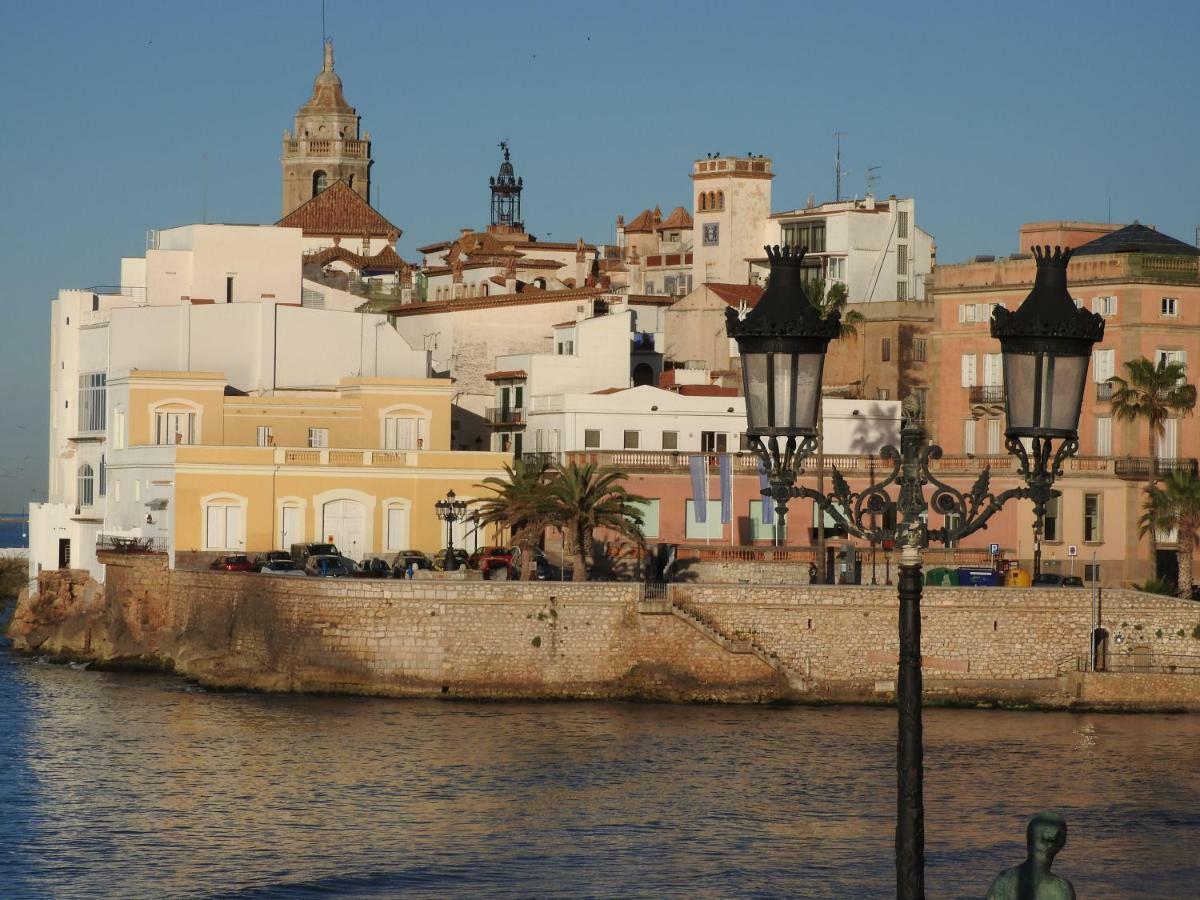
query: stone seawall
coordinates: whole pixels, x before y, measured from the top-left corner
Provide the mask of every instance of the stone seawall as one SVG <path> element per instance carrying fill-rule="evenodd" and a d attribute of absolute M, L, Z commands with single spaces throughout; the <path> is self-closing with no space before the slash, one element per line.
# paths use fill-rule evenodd
<path fill-rule="evenodd" d="M 893 588 L 792 585 L 673 584 L 665 596 L 645 597 L 641 585 L 627 582 L 551 583 L 304 579 L 247 574 L 169 570 L 162 555 L 106 554 L 107 580 L 103 587 L 86 583 L 86 573 L 43 573 L 39 593 L 19 603 L 9 631 L 19 649 L 109 663 L 159 665 L 214 686 L 402 695 L 531 698 L 608 697 L 749 701 L 783 698 L 884 701 L 890 697 L 895 676 L 897 599 Z M 1091 596 L 1088 591 L 978 588 L 926 588 L 922 619 L 926 692 L 949 700 L 1030 702 L 1063 706 L 1094 699 L 1100 704 L 1200 706 L 1200 678 L 1168 675 L 1169 667 L 1200 662 L 1200 605 L 1121 589 L 1103 592 L 1102 625 L 1109 631 L 1108 667 L 1157 673 L 1138 678 L 1083 676 L 1091 635 Z"/>

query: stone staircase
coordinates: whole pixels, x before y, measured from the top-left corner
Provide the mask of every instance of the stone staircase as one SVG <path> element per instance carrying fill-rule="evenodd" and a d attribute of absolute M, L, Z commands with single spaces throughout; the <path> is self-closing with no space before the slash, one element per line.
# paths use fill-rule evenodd
<path fill-rule="evenodd" d="M 810 688 L 807 679 L 787 666 L 774 652 L 767 650 L 752 638 L 740 637 L 731 637 L 685 598 L 675 596 L 667 599 L 662 605 L 666 611 L 685 622 L 728 652 L 738 654 L 752 654 L 783 676 L 790 689 L 798 691 L 806 691 Z"/>

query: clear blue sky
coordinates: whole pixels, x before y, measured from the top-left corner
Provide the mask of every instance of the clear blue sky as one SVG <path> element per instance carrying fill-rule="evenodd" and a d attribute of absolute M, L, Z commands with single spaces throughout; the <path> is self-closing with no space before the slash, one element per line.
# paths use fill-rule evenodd
<path fill-rule="evenodd" d="M 942 262 L 1013 250 L 1020 222 L 1052 218 L 1102 219 L 1137 219 L 1190 242 L 1200 218 L 1200 81 L 1196 63 L 1200 10 L 1197 2 L 977 3 L 907 4 L 789 3 L 424 3 L 327 0 L 327 20 L 346 94 L 372 135 L 381 211 L 405 230 L 401 251 L 486 223 L 488 178 L 498 166 L 497 140 L 507 136 L 525 183 L 524 214 L 530 231 L 557 240 L 609 240 L 615 215 L 689 203 L 689 161 L 711 151 L 767 154 L 775 160 L 774 205 L 779 210 L 833 195 L 834 130 L 842 130 L 846 193 L 863 193 L 866 166 L 881 166 L 876 192 L 915 196 L 918 223 L 934 234 Z M 278 218 L 280 138 L 321 64 L 320 0 L 237 2 L 27 2 L 6 4 L 0 44 L 6 131 L 0 145 L 1 302 L 7 317 L 0 344 L 0 511 L 16 511 L 45 492 L 48 301 L 59 288 L 116 282 L 119 256 L 143 253 L 146 229 L 196 222 L 201 216 L 202 153 L 208 155 L 208 209 L 210 221 L 271 222 Z"/>

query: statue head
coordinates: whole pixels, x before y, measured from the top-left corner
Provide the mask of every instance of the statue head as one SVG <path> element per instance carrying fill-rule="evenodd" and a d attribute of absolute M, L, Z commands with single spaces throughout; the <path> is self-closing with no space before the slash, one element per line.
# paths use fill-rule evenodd
<path fill-rule="evenodd" d="M 1027 828 L 1027 848 L 1030 860 L 1037 862 L 1049 868 L 1055 857 L 1065 844 L 1067 837 L 1067 825 L 1063 816 L 1054 812 L 1044 811 L 1038 813 L 1031 819 Z"/>

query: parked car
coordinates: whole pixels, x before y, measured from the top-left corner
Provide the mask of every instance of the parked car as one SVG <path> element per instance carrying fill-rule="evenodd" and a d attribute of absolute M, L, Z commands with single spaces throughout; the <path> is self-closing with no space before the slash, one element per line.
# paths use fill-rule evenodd
<path fill-rule="evenodd" d="M 267 574 L 299 577 L 303 577 L 307 574 L 304 569 L 296 564 L 289 558 L 285 559 L 277 559 L 264 562 L 259 570 L 260 574 Z"/>
<path fill-rule="evenodd" d="M 388 578 L 393 577 L 392 567 L 387 560 L 377 557 L 367 557 L 360 562 L 353 573 L 354 577 L 367 578 Z"/>
<path fill-rule="evenodd" d="M 308 558 L 314 556 L 340 556 L 340 552 L 334 543 L 295 543 L 290 546 L 290 558 L 299 565 L 304 566 Z"/>
<path fill-rule="evenodd" d="M 256 557 L 255 562 L 256 570 L 261 572 L 263 567 L 271 563 L 284 561 L 289 562 L 293 562 L 291 555 L 288 551 L 275 550 L 266 553 Z"/>
<path fill-rule="evenodd" d="M 306 561 L 304 569 L 307 575 L 318 577 L 352 577 L 355 573 L 355 566 L 353 561 L 339 555 L 325 555 L 312 555 Z"/>
<path fill-rule="evenodd" d="M 444 548 L 435 554 L 432 561 L 434 569 L 441 571 L 445 570 L 447 551 Z M 454 553 L 458 568 L 466 567 L 468 562 L 469 556 L 464 549 L 455 548 Z"/>
<path fill-rule="evenodd" d="M 235 572 L 251 572 L 255 571 L 255 565 L 246 554 L 237 554 L 218 557 L 210 566 L 213 570 Z"/>
<path fill-rule="evenodd" d="M 1080 576 L 1064 575 L 1057 573 L 1047 573 L 1043 572 L 1032 579 L 1032 586 L 1037 587 L 1062 587 L 1083 588 L 1084 584 Z"/>
<path fill-rule="evenodd" d="M 433 563 L 426 554 L 417 550 L 403 550 L 398 552 L 391 565 L 396 578 L 406 577 L 410 564 L 414 570 L 433 570 Z"/>
<path fill-rule="evenodd" d="M 480 548 L 473 552 L 468 559 L 468 566 L 481 572 L 483 578 L 491 580 L 506 580 L 517 577 L 515 562 L 518 553 L 512 548 L 487 546 Z"/>

